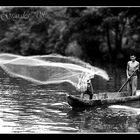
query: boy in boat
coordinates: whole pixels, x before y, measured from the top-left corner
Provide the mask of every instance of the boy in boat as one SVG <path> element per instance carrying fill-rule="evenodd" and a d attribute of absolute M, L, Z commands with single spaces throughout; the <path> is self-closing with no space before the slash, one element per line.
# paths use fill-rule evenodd
<path fill-rule="evenodd" d="M 81 93 L 81 98 L 83 99 L 85 94 L 89 95 L 89 99 L 91 100 L 93 96 L 93 89 L 91 84 L 91 80 L 88 80 L 87 83 L 87 90 L 83 93 Z"/>
<path fill-rule="evenodd" d="M 127 66 L 126 72 L 128 80 L 129 78 L 130 80 L 129 79 L 127 87 L 129 94 L 128 96 L 132 96 L 136 95 L 137 85 L 137 70 L 139 70 L 139 63 L 140 62 L 136 61 L 136 57 L 133 53 L 132 55 L 131 53 L 130 58 L 131 61 L 128 61 Z M 133 75 L 131 78 L 130 76 L 133 74 Z"/>

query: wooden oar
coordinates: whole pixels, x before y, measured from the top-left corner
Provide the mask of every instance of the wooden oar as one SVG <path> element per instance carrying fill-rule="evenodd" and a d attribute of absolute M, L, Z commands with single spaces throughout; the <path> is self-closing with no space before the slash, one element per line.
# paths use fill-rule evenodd
<path fill-rule="evenodd" d="M 122 86 L 118 91 L 118 92 L 122 92 L 121 91 L 131 78 L 137 70 L 137 68 L 132 74 Z"/>

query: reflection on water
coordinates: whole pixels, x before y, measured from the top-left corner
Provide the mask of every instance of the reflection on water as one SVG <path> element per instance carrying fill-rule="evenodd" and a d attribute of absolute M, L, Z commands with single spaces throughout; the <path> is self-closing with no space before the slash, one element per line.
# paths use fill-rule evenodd
<path fill-rule="evenodd" d="M 129 112 L 130 111 L 119 110 L 117 111 L 108 107 L 97 107 L 90 109 L 78 111 L 72 109 L 67 103 L 65 94 L 68 93 L 73 94 L 77 94 L 74 88 L 72 88 L 69 84 L 53 85 L 48 86 L 42 85 L 44 86 L 38 86 L 32 83 L 26 81 L 19 78 L 11 78 L 5 73 L 1 70 L 0 73 L 0 133 L 99 133 L 112 133 L 133 132 L 135 133 L 140 132 L 140 116 Z M 110 72 L 111 80 L 107 82 L 97 76 L 93 81 L 94 88 L 97 92 L 100 91 L 116 91 L 123 83 L 126 80 L 124 71 L 116 71 L 116 75 L 114 72 Z M 140 102 L 138 101 L 134 102 L 124 105 L 140 108 Z M 117 72 L 119 72 L 120 77 L 117 77 Z"/>

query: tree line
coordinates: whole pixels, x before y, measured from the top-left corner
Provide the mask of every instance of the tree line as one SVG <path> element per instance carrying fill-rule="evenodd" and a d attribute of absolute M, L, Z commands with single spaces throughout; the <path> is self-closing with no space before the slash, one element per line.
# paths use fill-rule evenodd
<path fill-rule="evenodd" d="M 140 52 L 140 7 L 53 7 L 49 7 L 4 7 L 0 9 L 0 52 L 3 53 L 3 52 L 24 55 L 24 56 L 33 55 L 42 55 L 54 53 L 60 54 L 66 56 L 74 56 L 93 64 L 97 61 L 103 64 L 109 63 L 112 64 L 118 64 L 120 65 L 126 63 L 128 61 L 130 53 L 134 52 L 137 56 L 138 60 L 140 60 L 139 56 Z"/>

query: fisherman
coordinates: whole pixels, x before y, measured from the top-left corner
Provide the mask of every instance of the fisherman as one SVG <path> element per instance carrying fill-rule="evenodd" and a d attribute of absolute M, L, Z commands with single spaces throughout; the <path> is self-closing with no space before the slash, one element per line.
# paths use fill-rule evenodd
<path fill-rule="evenodd" d="M 87 83 L 87 90 L 85 92 L 81 93 L 81 98 L 83 99 L 85 94 L 89 95 L 89 99 L 91 100 L 93 96 L 93 88 L 91 84 L 91 80 L 88 80 Z"/>
<path fill-rule="evenodd" d="M 128 81 L 127 87 L 128 93 L 129 91 L 129 96 L 133 96 L 136 95 L 137 85 L 137 72 L 139 69 L 139 63 L 140 62 L 136 61 L 136 57 L 133 53 L 132 55 L 131 53 L 130 58 L 131 61 L 128 61 L 127 64 L 126 75 L 127 73 L 127 78 L 131 80 Z M 131 76 L 132 74 L 132 78 Z"/>

